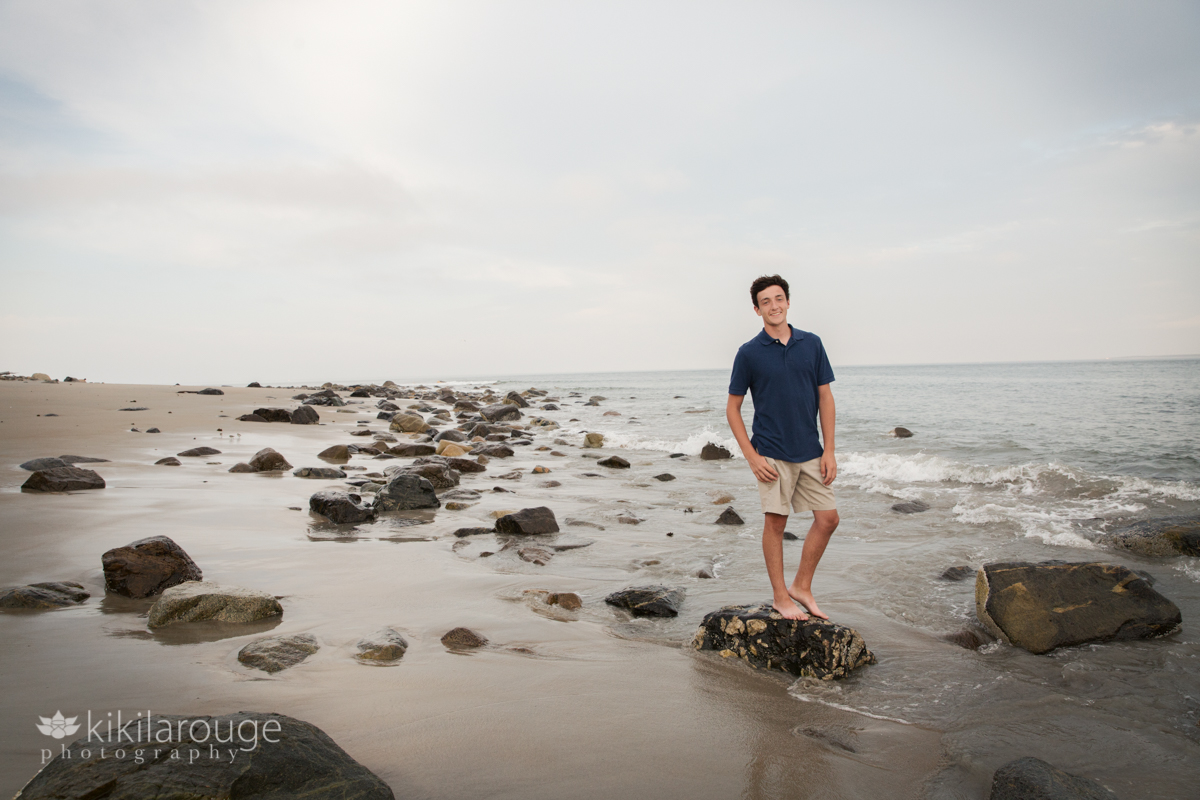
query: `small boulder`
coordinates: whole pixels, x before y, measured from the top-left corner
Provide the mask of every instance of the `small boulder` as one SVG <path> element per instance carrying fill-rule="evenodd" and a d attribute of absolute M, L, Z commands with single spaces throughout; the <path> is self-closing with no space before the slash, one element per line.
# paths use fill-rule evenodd
<path fill-rule="evenodd" d="M 412 465 L 418 465 L 426 463 L 438 463 L 446 466 L 461 473 L 478 473 L 486 471 L 486 466 L 482 463 L 471 459 L 439 455 L 421 457 L 414 460 Z"/>
<path fill-rule="evenodd" d="M 228 470 L 231 473 L 254 473 L 258 471 L 248 463 L 242 462 L 238 462 Z"/>
<path fill-rule="evenodd" d="M 732 506 L 728 506 L 715 521 L 716 524 L 727 525 L 743 525 L 744 521 L 736 512 Z"/>
<path fill-rule="evenodd" d="M 391 418 L 390 425 L 390 430 L 408 433 L 423 433 L 429 430 L 430 426 L 425 422 L 423 418 L 416 414 L 401 414 L 397 413 Z"/>
<path fill-rule="evenodd" d="M 902 427 L 896 427 L 889 432 L 894 438 L 910 438 L 914 435 L 909 429 Z"/>
<path fill-rule="evenodd" d="M 550 605 L 557 605 L 566 610 L 571 611 L 580 609 L 583 605 L 581 597 L 577 593 L 571 592 L 554 592 L 546 594 L 545 602 Z"/>
<path fill-rule="evenodd" d="M 520 408 L 528 408 L 529 404 L 520 394 L 515 391 L 510 391 L 506 396 L 503 403 L 513 405 Z"/>
<path fill-rule="evenodd" d="M 320 646 L 316 638 L 310 634 L 302 633 L 286 636 L 265 637 L 255 640 L 244 646 L 238 653 L 238 661 L 249 667 L 257 669 L 273 674 L 300 663 L 319 650 Z"/>
<path fill-rule="evenodd" d="M 399 457 L 409 457 L 430 456 L 436 454 L 436 446 L 423 443 L 399 443 L 387 450 L 388 454 Z"/>
<path fill-rule="evenodd" d="M 630 468 L 630 463 L 619 456 L 614 455 L 596 462 L 598 465 L 611 468 L 626 469 Z"/>
<path fill-rule="evenodd" d="M 668 482 L 676 480 L 676 477 L 669 473 L 662 473 L 662 474 L 654 476 L 654 479 L 663 482 Z"/>
<path fill-rule="evenodd" d="M 684 590 L 670 588 L 660 585 L 639 587 L 631 587 L 612 593 L 605 597 L 605 603 L 627 610 L 635 616 L 675 617 L 684 598 Z"/>
<path fill-rule="evenodd" d="M 268 422 L 282 422 L 287 423 L 292 421 L 292 413 L 286 409 L 280 408 L 259 408 L 254 411 L 252 415 L 260 417 Z M 317 412 L 307 409 L 314 414 Z"/>
<path fill-rule="evenodd" d="M 533 546 L 526 546 L 518 549 L 518 557 L 522 560 L 540 566 L 545 566 L 553 556 L 553 552 L 545 548 Z"/>
<path fill-rule="evenodd" d="M 329 490 L 314 493 L 310 499 L 310 511 L 324 517 L 334 524 L 353 524 L 371 521 L 375 516 L 375 510 L 371 507 L 363 505 L 361 496 L 357 494 Z"/>
<path fill-rule="evenodd" d="M 499 403 L 486 406 L 480 410 L 480 414 L 487 420 L 491 422 L 520 419 L 523 415 L 518 406 L 505 403 Z"/>
<path fill-rule="evenodd" d="M 490 443 L 476 446 L 471 452 L 476 456 L 482 456 L 500 458 L 505 458 L 513 456 L 515 452 L 509 445 L 500 443 Z"/>
<path fill-rule="evenodd" d="M 223 390 L 215 388 L 206 388 L 195 392 L 199 395 L 216 396 L 220 396 L 224 394 Z"/>
<path fill-rule="evenodd" d="M 148 622 L 149 628 L 159 628 L 174 624 L 210 620 L 238 623 L 250 622 L 282 614 L 282 607 L 274 596 L 262 591 L 198 581 L 183 583 L 166 589 L 150 609 Z"/>
<path fill-rule="evenodd" d="M 324 460 L 343 463 L 350 460 L 351 454 L 347 445 L 334 445 L 324 450 L 318 454 L 318 457 Z"/>
<path fill-rule="evenodd" d="M 386 627 L 374 634 L 361 640 L 357 644 L 357 653 L 354 657 L 362 663 L 382 665 L 393 664 L 401 659 L 405 653 L 409 645 L 401 633 L 390 627 Z"/>
<path fill-rule="evenodd" d="M 21 469 L 32 471 L 40 471 L 71 466 L 71 463 L 60 458 L 52 457 L 44 457 L 30 460 L 19 465 Z"/>
<path fill-rule="evenodd" d="M 1040 759 L 1033 757 L 1024 757 L 1004 764 L 995 771 L 988 800 L 1117 800 L 1117 795 L 1095 781 L 1067 773 Z"/>
<path fill-rule="evenodd" d="M 333 468 L 304 467 L 294 470 L 292 474 L 297 477 L 312 479 L 338 479 L 345 478 L 347 473 L 341 469 Z"/>
<path fill-rule="evenodd" d="M 495 527 L 496 532 L 509 534 L 530 535 L 556 533 L 560 530 L 552 509 L 544 507 L 526 508 L 516 512 L 506 514 L 498 518 Z"/>
<path fill-rule="evenodd" d="M 319 423 L 319 414 L 312 406 L 302 405 L 290 413 L 289 420 L 291 424 L 308 425 L 314 425 Z"/>
<path fill-rule="evenodd" d="M 903 514 L 908 514 L 921 513 L 929 510 L 930 506 L 922 501 L 918 500 L 914 501 L 898 503 L 891 506 L 892 511 Z"/>
<path fill-rule="evenodd" d="M 58 458 L 70 465 L 75 465 L 81 463 L 108 463 L 110 459 L 67 454 L 69 455 L 60 455 Z"/>
<path fill-rule="evenodd" d="M 435 453 L 449 458 L 456 458 L 465 456 L 470 452 L 469 448 L 455 442 L 447 440 L 443 440 L 437 444 Z"/>
<path fill-rule="evenodd" d="M 268 422 L 268 420 L 258 414 L 250 413 L 252 414 L 247 414 L 237 417 L 238 421 L 262 423 Z"/>
<path fill-rule="evenodd" d="M 1109 546 L 1144 556 L 1157 557 L 1182 555 L 1200 558 L 1200 516 L 1176 516 L 1148 520 L 1120 528 L 1101 537 L 1101 542 Z"/>
<path fill-rule="evenodd" d="M 480 535 L 491 534 L 495 532 L 495 528 L 479 527 L 469 527 L 457 529 L 454 533 L 454 536 L 461 538 L 476 535 Z"/>
<path fill-rule="evenodd" d="M 51 469 L 34 471 L 21 487 L 24 491 L 44 492 L 65 492 L 106 488 L 106 484 L 103 478 L 92 470 L 77 467 L 66 466 Z"/>
<path fill-rule="evenodd" d="M 260 383 L 256 381 L 255 382 L 248 383 L 247 388 L 262 388 Z"/>
<path fill-rule="evenodd" d="M 201 446 L 183 451 L 177 454 L 179 457 L 202 457 L 221 454 L 221 451 L 211 447 Z"/>
<path fill-rule="evenodd" d="M 434 485 L 426 478 L 416 474 L 403 472 L 393 476 L 389 482 L 376 492 L 374 508 L 377 513 L 385 513 L 403 510 L 437 508 L 441 505 L 436 493 Z"/>
<path fill-rule="evenodd" d="M 700 456 L 702 460 L 711 460 L 728 459 L 732 458 L 732 454 L 727 448 L 710 442 L 703 446 Z"/>
<path fill-rule="evenodd" d="M 1093 562 L 1075 563 L 1049 561 L 1040 563 L 1007 562 L 984 565 L 977 573 L 975 593 L 977 617 L 988 631 L 1007 642 L 1036 654 L 1087 642 L 1149 638 L 1169 634 L 1181 624 L 1181 613 L 1176 605 L 1153 589 L 1144 577 L 1120 565 Z"/>
<path fill-rule="evenodd" d="M 183 463 L 178 458 L 171 456 L 160 459 L 154 463 L 156 465 L 175 466 L 179 466 Z"/>
<path fill-rule="evenodd" d="M 390 476 L 405 473 L 422 477 L 432 484 L 433 488 L 440 491 L 452 488 L 459 485 L 461 477 L 459 473 L 444 463 L 434 462 L 414 463 L 405 467 L 389 467 L 384 472 Z"/>
<path fill-rule="evenodd" d="M 268 447 L 257 452 L 249 463 L 257 472 L 282 471 L 291 469 L 292 465 L 279 453 L 272 448 Z"/>
<path fill-rule="evenodd" d="M 90 595 L 81 584 L 73 582 L 44 582 L 9 588 L 0 591 L 0 608 L 46 609 L 76 605 L 88 599 Z"/>
<path fill-rule="evenodd" d="M 132 598 L 145 598 L 159 593 L 170 587 L 189 581 L 201 581 L 203 577 L 201 570 L 184 550 L 169 537 L 160 535 L 137 540 L 125 546 L 111 549 L 102 555 L 102 566 L 105 578 L 106 591 Z"/>
<path fill-rule="evenodd" d="M 862 637 L 853 629 L 813 617 L 803 621 L 786 619 L 771 607 L 769 603 L 758 605 L 728 606 L 705 616 L 692 642 L 695 650 L 719 652 L 723 657 L 737 657 L 756 668 L 780 670 L 796 676 L 828 680 L 846 678 L 854 669 L 876 662 L 875 656 L 868 650 Z"/>
<path fill-rule="evenodd" d="M 488 644 L 488 640 L 483 636 L 465 627 L 457 627 L 444 634 L 440 642 L 448 649 L 454 650 L 473 649 L 482 647 Z"/>
<path fill-rule="evenodd" d="M 604 436 L 600 433 L 587 433 L 584 438 L 584 442 L 582 446 L 585 448 L 602 448 L 604 444 Z"/>
<path fill-rule="evenodd" d="M 949 567 L 942 572 L 940 576 L 943 579 L 949 581 L 961 581 L 966 579 L 975 575 L 976 570 L 968 565 L 961 565 Z"/>

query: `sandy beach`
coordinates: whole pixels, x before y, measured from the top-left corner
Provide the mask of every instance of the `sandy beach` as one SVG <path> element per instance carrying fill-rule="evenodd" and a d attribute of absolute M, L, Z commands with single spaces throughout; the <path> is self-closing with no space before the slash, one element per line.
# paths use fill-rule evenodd
<path fill-rule="evenodd" d="M 280 712 L 314 723 L 402 797 L 597 797 L 614 795 L 680 797 L 917 797 L 939 766 L 939 732 L 790 699 L 788 676 L 765 673 L 685 646 L 699 615 L 727 603 L 764 600 L 763 586 L 692 580 L 682 621 L 635 620 L 601 602 L 607 592 L 646 581 L 642 565 L 697 533 L 665 537 L 660 525 L 615 525 L 578 493 L 589 464 L 575 445 L 558 458 L 533 448 L 556 437 L 551 430 L 482 473 L 462 475 L 462 487 L 482 490 L 479 501 L 464 511 L 419 512 L 430 524 L 396 527 L 380 521 L 351 536 L 332 535 L 306 510 L 309 494 L 342 481 L 304 480 L 288 474 L 229 474 L 229 467 L 269 445 L 298 466 L 326 466 L 316 455 L 332 444 L 346 444 L 362 418 L 381 431 L 373 400 L 339 409 L 320 407 L 320 426 L 237 422 L 236 417 L 262 406 L 295 407 L 294 390 L 224 387 L 223 397 L 178 393 L 203 387 L 1 382 L 3 559 L 0 585 L 77 580 L 93 595 L 78 608 L 1 614 L 7 726 L 0 736 L 0 794 L 12 795 L 37 772 L 44 738 L 34 728 L 38 715 L 140 711 L 197 715 L 249 710 Z M 152 601 L 105 596 L 100 557 L 106 550 L 152 535 L 167 535 L 187 551 L 210 581 L 263 590 L 282 598 L 283 617 L 246 625 L 199 623 L 150 631 L 144 617 Z M 564 527 L 564 534 L 594 539 L 592 546 L 561 553 L 543 568 L 511 558 L 479 558 L 479 543 L 455 550 L 455 528 L 491 524 L 491 510 L 549 505 L 560 518 L 590 518 L 605 529 Z M 60 494 L 22 493 L 19 486 L 30 474 L 16 466 L 31 458 L 64 454 L 107 458 L 92 465 L 108 482 L 104 490 Z M 306 662 L 272 676 L 237 663 L 238 649 L 265 633 L 313 633 L 322 649 Z M 370 667 L 353 660 L 355 642 L 385 625 L 402 631 L 411 646 L 397 667 Z M 842 602 L 839 621 L 863 628 L 873 648 L 903 644 L 870 625 L 873 612 Z M 438 639 L 456 625 L 483 632 L 493 645 L 467 654 L 449 652 Z M 557 612 L 524 593 L 528 588 L 579 592 L 585 604 L 579 612 Z M 745 485 L 736 465 L 688 461 L 673 467 L 707 471 L 714 485 Z M 497 481 L 497 472 L 529 469 L 544 463 L 565 486 L 543 489 L 527 474 L 522 481 Z M 181 467 L 154 466 L 156 460 L 202 444 L 222 451 L 208 458 L 183 458 Z M 355 456 L 350 464 L 378 468 L 369 457 Z M 487 491 L 504 482 L 515 494 Z"/>

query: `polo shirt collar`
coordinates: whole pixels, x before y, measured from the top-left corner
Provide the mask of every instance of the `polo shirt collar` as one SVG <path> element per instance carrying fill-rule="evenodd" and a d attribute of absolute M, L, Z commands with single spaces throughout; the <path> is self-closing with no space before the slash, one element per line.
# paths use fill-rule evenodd
<path fill-rule="evenodd" d="M 775 343 L 776 339 L 768 334 L 764 328 L 758 335 L 756 339 L 759 343 L 765 346 Z M 789 327 L 791 332 L 791 337 L 789 343 L 794 340 L 798 340 L 803 338 L 803 332 L 797 329 L 789 323 Z"/>

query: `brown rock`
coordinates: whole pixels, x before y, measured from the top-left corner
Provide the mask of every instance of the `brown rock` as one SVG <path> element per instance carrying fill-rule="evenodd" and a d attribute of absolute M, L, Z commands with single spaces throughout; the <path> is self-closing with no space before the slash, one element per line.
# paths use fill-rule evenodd
<path fill-rule="evenodd" d="M 157 594 L 170 587 L 188 581 L 202 581 L 202 571 L 181 547 L 167 536 L 155 536 L 135 541 L 125 546 L 112 549 L 103 554 L 102 559 L 106 591 L 132 598 L 142 598 Z"/>
<path fill-rule="evenodd" d="M 351 456 L 349 448 L 345 445 L 334 445 L 324 450 L 318 454 L 318 457 L 324 460 L 333 462 L 344 463 L 350 460 Z"/>
<path fill-rule="evenodd" d="M 257 452 L 249 463 L 257 472 L 280 471 L 292 469 L 292 467 L 283 456 L 272 448 L 268 447 Z"/>
<path fill-rule="evenodd" d="M 441 637 L 441 642 L 446 648 L 454 650 L 471 649 L 482 647 L 488 644 L 488 640 L 481 635 L 465 627 L 456 627 Z"/>

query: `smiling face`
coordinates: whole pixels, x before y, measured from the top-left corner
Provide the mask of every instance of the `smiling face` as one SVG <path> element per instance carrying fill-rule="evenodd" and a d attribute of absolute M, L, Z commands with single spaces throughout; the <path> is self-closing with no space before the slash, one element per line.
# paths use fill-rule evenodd
<path fill-rule="evenodd" d="M 777 285 L 773 285 L 764 289 L 757 294 L 757 304 L 755 311 L 763 320 L 765 325 L 772 327 L 780 327 L 787 324 L 787 315 L 790 304 L 783 288 Z"/>

